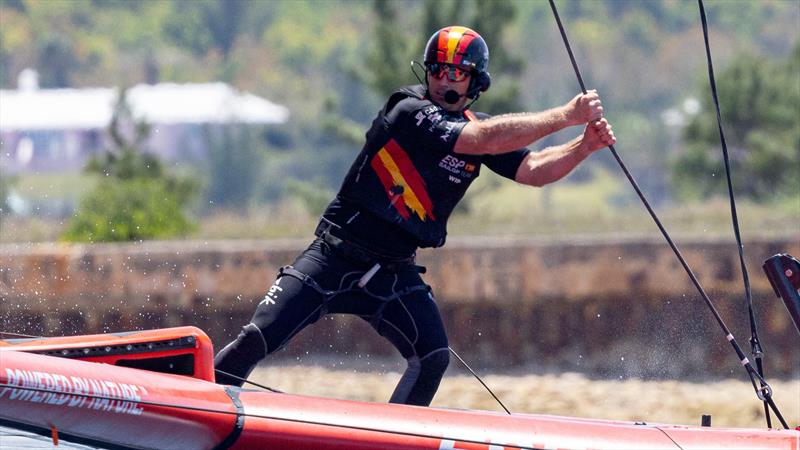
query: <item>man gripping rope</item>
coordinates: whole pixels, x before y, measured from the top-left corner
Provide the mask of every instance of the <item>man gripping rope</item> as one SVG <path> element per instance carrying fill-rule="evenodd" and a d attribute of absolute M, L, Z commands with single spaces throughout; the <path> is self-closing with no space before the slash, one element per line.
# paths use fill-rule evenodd
<path fill-rule="evenodd" d="M 414 263 L 416 248 L 439 247 L 445 244 L 447 219 L 483 165 L 502 176 L 530 186 L 542 186 L 564 177 L 591 153 L 615 143 L 614 131 L 604 118 L 600 99 L 596 91 L 578 95 L 566 104 L 543 112 L 507 114 L 494 117 L 468 109 L 490 86 L 488 46 L 480 35 L 467 27 L 453 26 L 436 31 L 427 43 L 424 54 L 425 84 L 404 87 L 391 94 L 367 133 L 365 145 L 350 168 L 337 195 L 324 212 L 315 233 L 316 239 L 292 264 L 281 269 L 276 280 L 239 336 L 215 356 L 215 368 L 238 378 L 218 373 L 217 383 L 240 385 L 260 360 L 283 347 L 302 329 L 329 313 L 345 313 L 359 316 L 396 347 L 409 364 L 389 402 L 428 406 L 431 402 L 449 362 L 448 340 L 432 291 L 419 276 L 425 271 Z M 543 137 L 575 124 L 585 126 L 582 134 L 571 141 L 536 152 L 524 148 Z"/>

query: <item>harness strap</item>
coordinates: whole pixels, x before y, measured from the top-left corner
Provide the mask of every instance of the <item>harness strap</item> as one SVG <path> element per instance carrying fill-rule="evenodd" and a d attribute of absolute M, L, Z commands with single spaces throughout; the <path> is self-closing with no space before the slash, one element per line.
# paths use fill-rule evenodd
<path fill-rule="evenodd" d="M 300 271 L 289 265 L 280 268 L 278 277 L 284 276 L 284 275 L 293 277 L 299 280 L 304 284 L 310 287 L 319 293 L 323 297 L 319 312 L 321 317 L 328 313 L 327 303 L 340 291 L 329 291 L 324 289 L 310 276 Z"/>
<path fill-rule="evenodd" d="M 417 285 L 409 286 L 387 297 L 379 297 L 388 301 L 398 299 L 414 292 L 421 291 L 426 291 L 430 292 L 431 290 L 430 286 L 423 284 L 419 284 Z M 369 294 L 377 298 L 378 296 L 371 294 Z"/>
<path fill-rule="evenodd" d="M 280 267 L 278 278 L 285 275 L 294 277 L 318 292 L 327 299 L 334 296 L 342 291 L 325 290 L 310 276 L 296 269 L 290 265 Z M 389 296 L 381 296 L 367 292 L 368 295 L 384 300 L 388 301 L 396 299 L 417 291 L 431 291 L 430 285 L 422 284 L 408 286 L 396 292 Z"/>
<path fill-rule="evenodd" d="M 356 263 L 371 267 L 378 263 L 386 270 L 392 272 L 396 272 L 408 266 L 413 266 L 415 262 L 415 253 L 405 257 L 394 257 L 385 255 L 358 244 L 348 239 L 346 235 L 341 235 L 342 231 L 340 226 L 328 220 L 323 217 L 319 223 L 315 231 L 315 235 L 321 239 L 346 259 Z"/>
<path fill-rule="evenodd" d="M 430 292 L 431 288 L 427 285 L 415 285 L 404 288 L 388 297 L 380 297 L 383 301 L 375 312 L 370 317 L 369 321 L 373 328 L 378 329 L 378 326 L 383 319 L 383 312 L 391 301 L 402 298 L 404 296 L 417 291 L 425 290 Z M 378 296 L 371 294 L 368 291 L 368 294 L 374 297 L 378 297 Z"/>
<path fill-rule="evenodd" d="M 338 293 L 337 291 L 331 291 L 323 289 L 312 277 L 296 269 L 290 265 L 280 267 L 278 277 L 286 275 L 296 278 L 322 295 L 326 301 Z"/>
<path fill-rule="evenodd" d="M 323 302 L 320 313 L 321 316 L 327 314 L 327 303 L 336 295 L 347 290 L 353 290 L 352 288 L 336 291 L 323 289 L 310 275 L 304 273 L 289 265 L 280 268 L 278 277 L 285 276 L 290 276 L 299 280 L 316 291 L 323 296 Z M 423 291 L 431 291 L 430 285 L 422 284 L 408 286 L 388 296 L 381 296 L 370 292 L 366 290 L 364 292 L 371 297 L 376 298 L 382 301 L 376 312 L 370 316 L 370 323 L 376 327 L 382 319 L 383 312 L 389 302 L 399 299 L 414 292 Z"/>

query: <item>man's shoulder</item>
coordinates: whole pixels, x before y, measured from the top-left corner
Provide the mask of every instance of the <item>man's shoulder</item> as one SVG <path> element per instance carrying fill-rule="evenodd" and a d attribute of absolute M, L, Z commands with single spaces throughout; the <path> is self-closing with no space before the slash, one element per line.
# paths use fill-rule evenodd
<path fill-rule="evenodd" d="M 411 85 L 402 87 L 393 92 L 389 97 L 386 103 L 384 110 L 387 113 L 393 110 L 398 109 L 406 110 L 417 109 L 420 107 L 431 103 L 429 99 L 427 99 L 425 87 L 421 85 Z"/>
<path fill-rule="evenodd" d="M 427 92 L 426 87 L 420 84 L 413 85 L 403 86 L 397 89 L 392 95 L 392 96 L 400 94 L 406 97 L 419 99 L 420 100 L 427 98 Z"/>

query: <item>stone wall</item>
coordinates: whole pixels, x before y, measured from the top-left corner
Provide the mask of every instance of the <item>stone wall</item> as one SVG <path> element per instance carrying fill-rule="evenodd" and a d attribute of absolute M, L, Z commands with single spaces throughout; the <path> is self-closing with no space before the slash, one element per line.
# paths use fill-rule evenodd
<path fill-rule="evenodd" d="M 444 249 L 420 251 L 419 262 L 429 269 L 424 279 L 434 288 L 454 348 L 477 367 L 574 370 L 605 376 L 661 377 L 665 376 L 742 375 L 734 354 L 712 314 L 666 243 L 657 239 L 608 238 L 561 241 L 534 239 L 461 239 L 453 239 Z M 112 245 L 71 245 L 53 244 L 0 246 L 1 330 L 40 335 L 90 333 L 194 324 L 204 329 L 219 347 L 231 338 L 249 318 L 253 308 L 273 280 L 278 267 L 290 263 L 306 241 L 234 241 L 188 242 L 183 241 Z M 800 241 L 793 239 L 765 239 L 746 242 L 747 260 L 769 375 L 800 376 L 800 339 L 779 299 L 775 297 L 761 268 L 762 261 L 778 252 L 800 255 Z M 731 240 L 682 241 L 679 248 L 745 352 L 749 353 L 749 327 L 736 248 Z M 303 332 L 280 356 L 288 358 L 317 353 L 338 356 L 379 357 L 393 355 L 393 349 L 356 318 L 326 319 Z"/>

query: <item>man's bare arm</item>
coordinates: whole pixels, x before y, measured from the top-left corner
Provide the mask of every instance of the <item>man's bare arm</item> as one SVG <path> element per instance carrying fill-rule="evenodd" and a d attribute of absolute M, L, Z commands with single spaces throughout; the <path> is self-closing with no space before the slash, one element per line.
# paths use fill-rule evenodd
<path fill-rule="evenodd" d="M 513 151 L 527 146 L 541 138 L 569 126 L 579 125 L 602 117 L 603 109 L 597 91 L 590 91 L 586 94 L 579 94 L 565 105 L 536 113 L 523 113 L 499 115 L 486 120 L 469 122 L 462 130 L 454 148 L 454 152 L 465 154 L 498 154 Z"/>
<path fill-rule="evenodd" d="M 616 140 L 610 124 L 603 118 L 586 126 L 584 134 L 564 144 L 549 147 L 539 152 L 530 152 L 519 166 L 514 180 L 523 184 L 540 187 L 558 180 L 570 173 L 578 164 L 594 152 L 598 150 L 614 144 Z"/>

